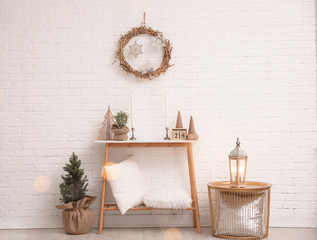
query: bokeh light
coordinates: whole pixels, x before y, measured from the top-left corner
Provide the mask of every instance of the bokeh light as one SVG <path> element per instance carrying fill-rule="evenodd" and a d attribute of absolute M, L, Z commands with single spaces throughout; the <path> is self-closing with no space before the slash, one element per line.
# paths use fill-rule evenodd
<path fill-rule="evenodd" d="M 33 186 L 34 184 L 34 189 L 39 192 L 43 193 L 47 191 L 49 189 L 50 185 L 50 179 L 49 181 L 48 177 L 44 176 L 39 176 L 35 178 L 34 181 Z"/>
<path fill-rule="evenodd" d="M 180 240 L 182 239 L 182 235 L 180 231 L 176 228 L 170 228 L 166 230 L 164 234 L 164 240 Z"/>
<path fill-rule="evenodd" d="M 104 166 L 111 166 L 112 166 L 112 170 L 110 174 L 106 175 L 105 168 L 106 167 L 103 167 L 102 174 L 104 175 L 102 176 L 108 180 L 106 181 L 112 181 L 117 179 L 119 175 L 119 171 L 120 171 L 118 166 L 113 162 L 110 162 Z"/>

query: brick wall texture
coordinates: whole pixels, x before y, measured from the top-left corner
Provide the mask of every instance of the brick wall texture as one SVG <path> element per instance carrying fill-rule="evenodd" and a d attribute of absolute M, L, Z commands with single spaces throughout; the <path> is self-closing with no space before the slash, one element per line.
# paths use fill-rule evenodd
<path fill-rule="evenodd" d="M 112 107 L 114 113 L 120 110 L 130 111 L 129 90 L 134 89 L 134 99 L 136 138 L 141 139 L 161 139 L 165 136 L 164 91 L 169 90 L 169 128 L 174 127 L 178 109 L 182 112 L 184 126 L 188 127 L 189 117 L 193 115 L 200 141 L 194 145 L 194 154 L 198 194 L 202 224 L 209 225 L 209 210 L 206 183 L 213 181 L 227 180 L 229 176 L 227 155 L 234 148 L 236 137 L 240 137 L 242 147 L 249 155 L 247 179 L 251 181 L 265 181 L 273 184 L 271 202 L 271 226 L 317 227 L 317 164 L 316 85 L 315 0 L 222 0 L 218 1 L 202 0 L 164 0 L 160 1 L 140 0 L 0 0 L 0 224 L 0 228 L 61 227 L 61 212 L 53 207 L 59 203 L 59 187 L 62 168 L 73 151 L 79 155 L 89 180 L 89 193 L 99 197 L 93 207 L 98 221 L 101 187 L 101 170 L 103 162 L 104 146 L 94 143 L 108 105 Z M 163 32 L 173 45 L 172 62 L 174 66 L 164 75 L 152 80 L 140 80 L 122 71 L 117 64 L 112 65 L 119 37 L 142 22 L 144 10 L 147 14 L 146 21 L 148 25 Z M 168 186 L 188 189 L 186 151 L 178 149 L 142 149 L 110 150 L 111 161 L 120 161 L 132 153 L 137 156 L 148 187 Z M 178 223 L 167 220 L 175 216 L 191 224 L 191 212 L 161 212 L 129 213 L 129 216 L 119 217 L 117 213 L 107 213 L 106 219 L 113 219 L 131 226 L 142 226 L 145 218 L 154 224 L 167 216 L 165 225 Z"/>

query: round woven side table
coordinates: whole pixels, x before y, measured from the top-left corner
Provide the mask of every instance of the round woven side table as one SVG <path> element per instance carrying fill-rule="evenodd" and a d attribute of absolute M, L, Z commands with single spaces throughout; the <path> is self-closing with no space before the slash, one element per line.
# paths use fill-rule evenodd
<path fill-rule="evenodd" d="M 242 188 L 231 187 L 230 182 L 212 182 L 207 184 L 208 190 L 210 210 L 212 229 L 212 234 L 217 237 L 231 239 L 260 239 L 268 237 L 269 225 L 270 201 L 270 194 L 271 184 L 258 182 L 246 182 L 246 186 Z"/>

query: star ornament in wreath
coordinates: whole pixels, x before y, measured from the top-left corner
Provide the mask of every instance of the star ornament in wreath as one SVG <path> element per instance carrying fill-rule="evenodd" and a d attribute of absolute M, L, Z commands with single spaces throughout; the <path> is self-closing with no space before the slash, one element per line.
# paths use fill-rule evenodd
<path fill-rule="evenodd" d="M 174 64 L 170 64 L 172 49 L 170 41 L 168 39 L 164 38 L 162 33 L 149 27 L 145 23 L 145 14 L 144 16 L 144 20 L 139 27 L 133 28 L 124 35 L 119 39 L 118 49 L 116 53 L 115 59 L 113 63 L 115 63 L 117 59 L 120 61 L 120 67 L 126 72 L 134 75 L 135 77 L 140 78 L 148 79 L 150 80 L 163 74 Z M 162 49 L 164 54 L 160 66 L 156 69 L 150 66 L 149 61 L 139 69 L 134 69 L 128 62 L 124 54 L 125 48 L 132 38 L 142 34 L 152 37 L 153 42 L 153 46 L 158 49 Z M 133 55 L 135 58 L 142 53 L 142 45 L 138 44 L 135 39 L 133 44 L 129 45 L 129 55 Z"/>
<path fill-rule="evenodd" d="M 135 58 L 137 58 L 137 56 L 143 53 L 142 51 L 142 47 L 143 45 L 137 43 L 136 39 L 135 42 L 131 45 L 129 45 L 129 53 L 130 55 L 134 55 Z"/>
<path fill-rule="evenodd" d="M 143 73 L 145 74 L 150 72 L 154 70 L 154 68 L 153 64 L 149 61 L 146 62 L 146 63 L 141 66 L 140 66 L 139 70 Z"/>
<path fill-rule="evenodd" d="M 155 36 L 157 37 L 152 37 L 153 45 L 155 47 L 158 49 L 163 48 L 161 47 L 165 47 L 165 42 L 163 37 L 161 36 Z"/>

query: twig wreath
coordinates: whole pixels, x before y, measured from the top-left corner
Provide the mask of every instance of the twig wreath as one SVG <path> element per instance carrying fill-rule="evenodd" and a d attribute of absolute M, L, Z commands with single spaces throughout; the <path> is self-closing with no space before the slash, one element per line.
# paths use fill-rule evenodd
<path fill-rule="evenodd" d="M 163 33 L 146 26 L 145 20 L 145 12 L 144 15 L 144 20 L 139 27 L 133 28 L 124 35 L 119 39 L 118 50 L 116 51 L 116 55 L 113 64 L 119 59 L 121 68 L 128 73 L 134 74 L 137 78 L 143 78 L 151 80 L 153 77 L 157 77 L 166 72 L 170 67 L 174 65 L 169 64 L 171 57 L 172 48 L 169 40 L 163 37 Z M 131 39 L 142 34 L 148 35 L 154 37 L 161 41 L 161 45 L 164 51 L 164 55 L 160 66 L 156 69 L 152 69 L 148 71 L 144 71 L 136 70 L 128 63 L 124 55 L 124 49 Z M 136 49 L 132 54 L 136 54 L 135 57 L 142 52 L 140 49 Z M 135 42 L 134 44 L 135 48 L 142 47 Z M 130 52 L 133 51 L 132 46 L 128 46 L 130 47 Z"/>

